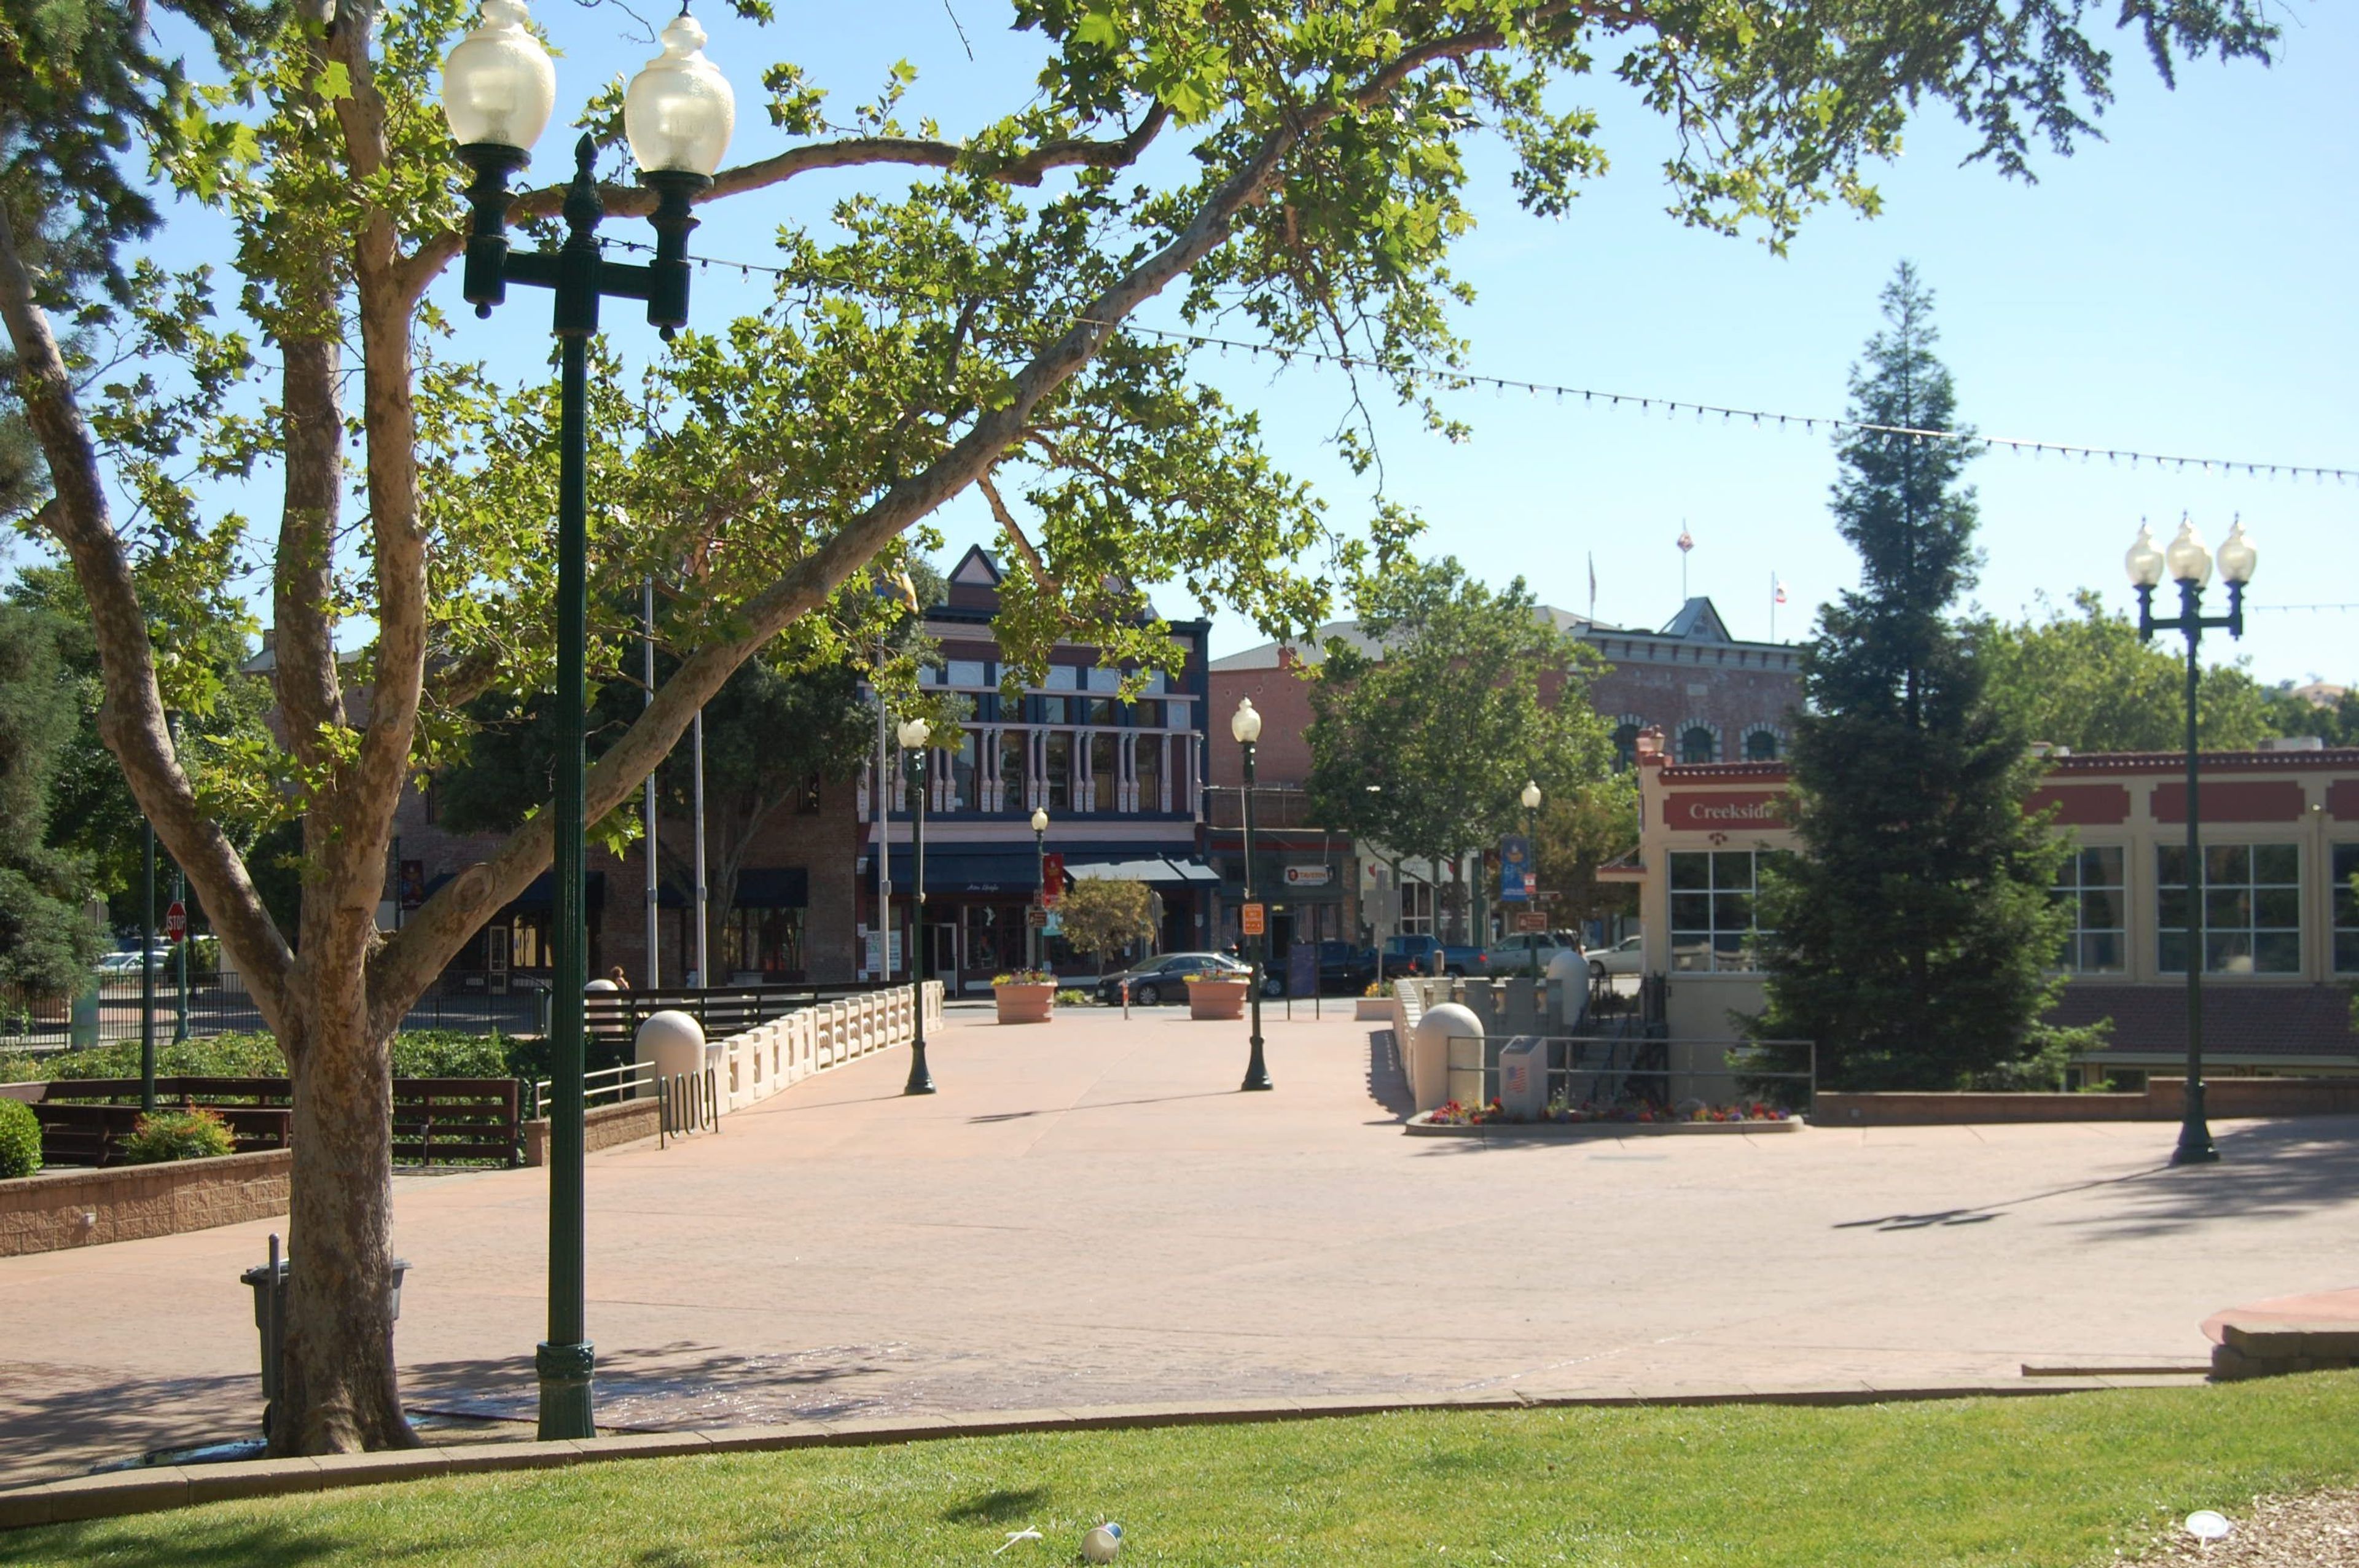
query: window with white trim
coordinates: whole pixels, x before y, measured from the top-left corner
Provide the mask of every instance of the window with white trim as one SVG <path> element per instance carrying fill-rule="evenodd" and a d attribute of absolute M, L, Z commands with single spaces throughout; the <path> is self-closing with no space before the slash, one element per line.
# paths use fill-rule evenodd
<path fill-rule="evenodd" d="M 1435 929 L 1435 888 L 1431 883 L 1404 879 L 1400 887 L 1400 932 L 1405 935 L 1431 935 Z"/>
<path fill-rule="evenodd" d="M 2354 892 L 2353 877 L 2359 874 L 2359 842 L 2332 845 L 2331 860 L 2332 871 L 2332 965 L 2336 973 L 2359 973 L 2359 893 Z"/>
<path fill-rule="evenodd" d="M 2226 974 L 2298 974 L 2301 968 L 2300 855 L 2296 843 L 2203 846 L 2204 972 Z M 2157 846 L 2158 962 L 2163 973 L 2186 973 L 2188 942 L 2188 892 L 2185 846 Z"/>
<path fill-rule="evenodd" d="M 2064 943 L 2059 967 L 2071 973 L 2123 973 L 2126 968 L 2126 934 L 2125 850 L 2120 846 L 2090 846 L 2075 849 L 2060 868 L 2055 886 L 2056 898 L 2071 914 L 2072 927 Z"/>
<path fill-rule="evenodd" d="M 1672 969 L 1688 972 L 1750 972 L 1760 968 L 1756 906 L 1760 862 L 1781 851 L 1715 850 L 1669 854 Z"/>

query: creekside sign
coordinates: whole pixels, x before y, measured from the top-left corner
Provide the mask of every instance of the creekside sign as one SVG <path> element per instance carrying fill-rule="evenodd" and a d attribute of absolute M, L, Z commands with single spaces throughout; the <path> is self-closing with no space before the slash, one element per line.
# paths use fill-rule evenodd
<path fill-rule="evenodd" d="M 1663 805 L 1665 827 L 1672 830 L 1703 830 L 1781 829 L 1789 827 L 1783 791 L 1726 791 L 1723 792 L 1674 792 L 1666 795 Z"/>

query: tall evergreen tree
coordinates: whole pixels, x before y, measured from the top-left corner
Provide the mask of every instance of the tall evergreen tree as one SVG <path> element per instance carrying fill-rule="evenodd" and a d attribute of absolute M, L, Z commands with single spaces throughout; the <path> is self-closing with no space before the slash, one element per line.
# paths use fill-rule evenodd
<path fill-rule="evenodd" d="M 2035 779 L 2025 734 L 1990 697 L 1971 641 L 1948 611 L 1974 581 L 1977 500 L 1962 481 L 1967 444 L 1861 430 L 1843 439 L 1832 511 L 1862 560 L 1862 586 L 1824 609 L 1802 665 L 1809 710 L 1797 716 L 1792 753 L 1797 831 L 1805 852 L 1771 872 L 1759 915 L 1770 976 L 1760 1035 L 1817 1041 L 1821 1082 L 1849 1087 L 1951 1087 L 1999 1075 L 2046 1043 L 2036 1021 L 2054 990 L 2050 971 L 2064 933 L 2049 892 L 2063 849 L 2021 806 Z M 1886 323 L 1852 373 L 1852 419 L 1903 430 L 1955 427 L 1951 376 L 1936 356 L 1931 293 L 1906 263 L 1881 297 Z"/>

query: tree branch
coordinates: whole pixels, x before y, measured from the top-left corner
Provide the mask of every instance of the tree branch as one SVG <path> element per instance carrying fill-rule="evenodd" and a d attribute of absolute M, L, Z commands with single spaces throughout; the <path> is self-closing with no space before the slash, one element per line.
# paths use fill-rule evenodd
<path fill-rule="evenodd" d="M 804 173 L 880 165 L 951 169 L 978 159 L 973 148 L 954 143 L 909 137 L 860 137 L 809 144 L 716 173 L 712 185 L 694 199 L 700 204 L 775 186 Z M 1137 159 L 1169 121 L 1169 110 L 1157 102 L 1132 133 L 1114 140 L 1060 139 L 998 165 L 980 165 L 977 171 L 1006 184 L 1038 186 L 1049 172 L 1066 168 L 1120 168 Z M 465 245 L 465 231 L 457 227 L 426 241 L 400 267 L 402 287 L 412 303 Z M 602 185 L 600 194 L 607 216 L 647 216 L 655 211 L 656 194 L 645 186 Z M 561 209 L 566 189 L 560 185 L 520 193 L 509 208 L 512 222 L 556 217 Z"/>
<path fill-rule="evenodd" d="M 113 525 L 94 442 L 79 409 L 59 346 L 22 260 L 5 204 L 0 204 L 0 312 L 18 362 L 18 392 L 48 466 L 54 493 L 37 516 L 37 524 L 64 546 L 92 612 L 105 694 L 97 723 L 102 739 L 120 762 L 135 800 L 203 898 L 206 909 L 268 1024 L 277 1027 L 291 955 L 225 834 L 200 807 L 171 742 L 155 673 L 153 650 L 130 561 Z"/>
<path fill-rule="evenodd" d="M 1424 43 L 1385 64 L 1356 90 L 1266 132 L 1258 147 L 1211 192 L 1189 223 L 1093 299 L 1074 322 L 1009 381 L 1006 397 L 919 474 L 894 482 L 865 511 L 742 608 L 739 636 L 691 654 L 617 742 L 591 767 L 586 782 L 586 818 L 593 821 L 614 808 L 668 754 L 692 719 L 741 664 L 796 619 L 822 608 L 831 595 L 898 535 L 985 475 L 1025 436 L 1038 406 L 1095 357 L 1130 313 L 1225 242 L 1238 215 L 1260 201 L 1287 155 L 1348 109 L 1372 107 L 1425 65 L 1500 48 L 1505 38 L 1498 28 L 1485 27 Z M 515 897 L 553 860 L 553 813 L 544 810 L 509 837 L 489 860 L 466 869 L 433 896 L 371 960 L 371 1014 L 388 1029 L 491 913 Z M 1534 15 L 1561 13 L 1571 0 L 1558 0 Z"/>

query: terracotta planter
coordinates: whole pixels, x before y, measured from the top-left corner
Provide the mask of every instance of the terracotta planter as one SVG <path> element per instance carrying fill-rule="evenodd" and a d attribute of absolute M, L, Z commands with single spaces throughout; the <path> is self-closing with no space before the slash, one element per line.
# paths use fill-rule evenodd
<path fill-rule="evenodd" d="M 1242 977 L 1234 979 L 1195 979 L 1187 982 L 1191 1019 L 1200 1020 L 1235 1020 L 1242 1017 L 1248 994 L 1249 981 Z"/>
<path fill-rule="evenodd" d="M 1049 982 L 1013 982 L 995 985 L 996 1021 L 1001 1023 L 1037 1023 L 1049 1022 L 1053 1011 L 1056 986 Z"/>

